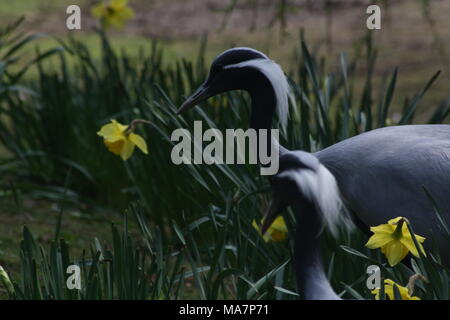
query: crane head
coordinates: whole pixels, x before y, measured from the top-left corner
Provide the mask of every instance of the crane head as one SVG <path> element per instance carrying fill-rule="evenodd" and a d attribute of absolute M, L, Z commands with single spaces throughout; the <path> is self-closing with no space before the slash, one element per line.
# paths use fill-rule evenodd
<path fill-rule="evenodd" d="M 279 172 L 271 178 L 271 183 L 273 191 L 273 200 L 265 216 L 261 230 L 264 233 L 280 213 L 287 207 L 299 201 L 305 204 L 311 205 L 315 213 L 319 215 L 324 227 L 327 227 L 333 235 L 337 235 L 338 226 L 343 225 L 350 229 L 353 225 L 343 204 L 341 199 L 339 189 L 335 177 L 313 154 L 301 151 L 289 151 L 280 155 L 279 168 Z M 300 211 L 295 214 L 302 214 Z"/>
<path fill-rule="evenodd" d="M 280 213 L 296 201 L 301 201 L 312 202 L 314 198 L 310 197 L 309 182 L 314 183 L 313 181 L 317 175 L 320 164 L 317 158 L 310 153 L 297 151 L 288 152 L 280 156 L 280 165 L 278 173 L 270 178 L 270 182 L 272 190 L 272 201 L 264 217 L 261 231 L 263 235 Z M 301 180 L 307 184 L 302 185 Z"/>
<path fill-rule="evenodd" d="M 247 65 L 246 62 L 257 60 L 263 60 L 272 61 L 264 54 L 251 48 L 243 47 L 239 47 L 226 50 L 215 58 L 212 63 L 208 77 L 204 83 L 189 97 L 185 101 L 177 111 L 178 114 L 189 109 L 213 96 L 229 91 L 242 89 L 243 90 L 251 90 L 253 74 L 259 71 L 250 65 Z M 241 72 L 245 69 L 247 72 Z"/>

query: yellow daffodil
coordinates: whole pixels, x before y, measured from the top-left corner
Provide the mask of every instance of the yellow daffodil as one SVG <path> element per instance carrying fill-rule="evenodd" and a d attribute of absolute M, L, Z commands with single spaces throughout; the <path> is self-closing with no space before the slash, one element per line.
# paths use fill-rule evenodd
<path fill-rule="evenodd" d="M 103 137 L 105 144 L 109 151 L 115 154 L 120 156 L 124 161 L 128 159 L 132 154 L 136 145 L 143 153 L 148 154 L 147 146 L 145 140 L 140 136 L 132 132 L 134 128 L 134 124 L 137 122 L 144 122 L 144 120 L 136 120 L 132 122 L 132 125 L 128 126 L 120 124 L 115 120 L 111 120 L 111 123 L 104 125 L 97 134 Z"/>
<path fill-rule="evenodd" d="M 415 296 L 411 296 L 412 294 L 407 287 L 404 287 L 399 285 L 392 280 L 390 279 L 385 279 L 384 282 L 384 288 L 386 296 L 389 300 L 395 300 L 394 285 L 397 287 L 400 294 L 402 300 L 421 300 L 419 297 Z M 374 290 L 370 292 L 375 295 L 375 299 L 378 300 L 380 299 L 380 289 L 374 289 Z"/>
<path fill-rule="evenodd" d="M 382 253 L 386 256 L 390 266 L 394 266 L 404 259 L 408 252 L 411 252 L 414 256 L 419 257 L 419 254 L 408 228 L 406 218 L 398 217 L 387 222 L 389 223 L 369 228 L 374 233 L 365 245 L 371 249 L 381 248 Z M 425 238 L 416 234 L 415 236 L 421 251 L 425 257 L 425 253 L 422 244 L 425 240 Z"/>
<path fill-rule="evenodd" d="M 105 28 L 114 27 L 118 28 L 122 28 L 126 20 L 131 19 L 134 15 L 134 10 L 128 6 L 128 0 L 112 0 L 108 1 L 103 1 L 99 3 L 99 4 L 92 8 L 92 15 L 101 20 L 102 23 Z"/>
<path fill-rule="evenodd" d="M 271 241 L 276 242 L 282 241 L 286 239 L 287 231 L 288 233 L 287 228 L 283 217 L 279 215 L 274 221 L 263 236 L 264 241 L 267 242 Z M 259 227 L 254 219 L 252 223 L 252 224 L 255 229 L 260 233 L 261 233 L 260 225 Z"/>

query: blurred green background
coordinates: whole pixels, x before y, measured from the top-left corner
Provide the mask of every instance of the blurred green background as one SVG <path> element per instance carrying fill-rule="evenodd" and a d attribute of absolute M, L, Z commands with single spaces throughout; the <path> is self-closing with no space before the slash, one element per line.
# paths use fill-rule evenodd
<path fill-rule="evenodd" d="M 206 58 L 209 62 L 221 51 L 234 46 L 250 46 L 266 53 L 289 71 L 295 60 L 295 45 L 298 41 L 300 29 L 304 29 L 306 40 L 312 50 L 328 58 L 326 62 L 334 66 L 339 66 L 339 53 L 343 51 L 350 55 L 356 54 L 360 48 L 359 44 L 367 32 L 365 28 L 367 1 L 323 0 L 316 1 L 296 0 L 291 1 L 231 0 L 227 1 L 213 0 L 133 0 L 130 4 L 136 12 L 135 17 L 127 22 L 123 30 L 110 32 L 113 46 L 124 50 L 131 55 L 136 55 L 141 46 L 149 46 L 150 41 L 157 39 L 166 49 L 163 63 L 173 63 L 179 59 L 196 57 L 200 37 L 208 36 Z M 387 1 L 376 1 L 382 7 L 382 30 L 374 32 L 380 62 L 374 67 L 377 79 L 397 65 L 400 71 L 398 89 L 402 94 L 396 97 L 394 104 L 401 103 L 400 99 L 420 86 L 423 78 L 429 77 L 437 70 L 442 70 L 441 80 L 436 83 L 434 94 L 424 98 L 423 103 L 435 103 L 448 95 L 449 38 L 450 32 L 447 27 L 450 5 L 448 1 L 411 0 Z M 21 0 L 12 2 L 0 1 L 0 17 L 3 22 L 10 21 L 21 15 L 26 15 L 25 31 L 44 32 L 52 36 L 64 37 L 70 34 L 81 40 L 97 54 L 100 47 L 99 41 L 92 33 L 92 28 L 99 23 L 91 16 L 90 9 L 97 2 L 90 0 L 81 1 Z M 65 27 L 65 10 L 69 4 L 78 4 L 82 11 L 82 31 L 68 31 Z M 39 42 L 41 46 L 53 46 L 52 39 Z"/>

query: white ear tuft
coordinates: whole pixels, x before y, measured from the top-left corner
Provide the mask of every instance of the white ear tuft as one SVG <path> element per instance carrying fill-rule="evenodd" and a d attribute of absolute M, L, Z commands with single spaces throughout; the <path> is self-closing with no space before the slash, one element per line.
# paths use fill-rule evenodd
<path fill-rule="evenodd" d="M 303 195 L 315 205 L 317 212 L 321 215 L 324 226 L 328 228 L 333 235 L 337 237 L 338 227 L 342 225 L 349 229 L 353 228 L 353 224 L 349 218 L 348 213 L 342 201 L 336 180 L 329 170 L 323 165 L 321 163 L 315 171 L 308 169 L 289 170 Z"/>
<path fill-rule="evenodd" d="M 294 105 L 295 101 L 286 77 L 280 66 L 272 60 L 268 59 L 252 59 L 239 63 L 225 66 L 226 69 L 231 68 L 253 67 L 263 73 L 270 82 L 274 90 L 277 104 L 276 107 L 278 117 L 282 127 L 285 128 L 287 124 L 287 120 L 289 111 L 288 97 Z"/>

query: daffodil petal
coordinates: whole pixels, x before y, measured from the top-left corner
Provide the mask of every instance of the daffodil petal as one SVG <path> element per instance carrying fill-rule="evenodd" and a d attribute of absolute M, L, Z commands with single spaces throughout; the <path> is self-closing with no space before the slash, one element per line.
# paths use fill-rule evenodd
<path fill-rule="evenodd" d="M 384 252 L 388 261 L 390 265 L 390 266 L 394 266 L 398 264 L 400 261 L 404 259 L 408 252 L 400 241 L 396 240 L 393 240 L 384 246 L 385 252 Z"/>
<path fill-rule="evenodd" d="M 272 224 L 265 233 L 263 236 L 261 233 L 261 229 L 259 225 L 257 224 L 255 220 L 252 221 L 252 225 L 258 232 L 263 238 L 264 241 L 267 242 L 271 241 L 276 242 L 282 241 L 286 239 L 287 229 L 284 223 L 284 219 L 280 220 L 278 218 L 273 222 L 277 221 L 278 225 L 278 228 L 274 228 L 274 224 Z"/>
<path fill-rule="evenodd" d="M 273 229 L 282 233 L 286 233 L 288 232 L 286 224 L 284 219 L 282 216 L 278 216 L 273 222 L 271 226 Z"/>
<path fill-rule="evenodd" d="M 395 300 L 394 290 L 392 285 L 385 285 L 385 293 L 386 297 L 390 300 Z"/>
<path fill-rule="evenodd" d="M 416 247 L 411 237 L 404 237 L 400 239 L 401 243 L 416 257 L 420 257 L 420 256 Z M 423 247 L 421 243 L 424 240 L 420 241 L 417 239 L 418 240 L 418 244 L 421 251 L 424 255 L 426 255 Z"/>
<path fill-rule="evenodd" d="M 121 132 L 117 125 L 111 123 L 111 124 L 104 125 L 97 134 L 102 137 L 106 140 L 113 142 L 124 138 L 123 132 Z"/>
<path fill-rule="evenodd" d="M 140 136 L 136 134 L 132 133 L 130 133 L 129 138 L 133 144 L 134 143 L 143 153 L 148 154 L 147 144 L 146 143 L 144 139 Z"/>
<path fill-rule="evenodd" d="M 364 245 L 370 249 L 374 249 L 379 248 L 384 246 L 388 243 L 393 240 L 391 234 L 383 233 L 376 233 L 370 237 L 368 241 L 368 242 Z"/>
<path fill-rule="evenodd" d="M 120 154 L 121 157 L 124 161 L 131 157 L 132 154 L 134 150 L 135 144 L 130 141 L 129 139 L 126 139 L 125 138 L 124 143 L 122 150 Z"/>
<path fill-rule="evenodd" d="M 124 141 L 126 140 L 122 139 L 120 139 L 116 141 L 112 141 L 104 140 L 104 142 L 109 151 L 117 155 L 120 155 L 123 149 Z"/>
<path fill-rule="evenodd" d="M 115 127 L 117 127 L 119 131 L 124 132 L 128 129 L 128 125 L 124 125 L 120 123 L 114 119 L 112 119 L 111 122 L 113 124 L 117 126 Z"/>
<path fill-rule="evenodd" d="M 393 280 L 389 279 L 385 279 L 384 283 L 385 287 L 385 293 L 389 300 L 394 300 L 395 298 L 394 289 L 394 285 L 396 286 L 400 294 L 402 300 L 422 300 L 418 297 L 414 296 L 410 296 L 408 288 L 400 285 L 394 282 Z M 371 291 L 371 293 L 376 295 L 375 299 L 379 300 L 379 289 L 374 289 L 376 290 Z"/>
<path fill-rule="evenodd" d="M 399 216 L 401 217 L 397 217 L 389 220 L 388 223 L 388 224 L 393 225 L 395 225 L 393 226 L 397 225 L 398 221 L 404 217 Z"/>
<path fill-rule="evenodd" d="M 409 233 L 409 229 L 403 230 L 402 228 L 402 237 L 406 239 L 410 239 L 412 242 L 412 237 L 410 231 Z M 426 239 L 426 238 L 416 234 L 415 235 L 416 240 L 420 243 L 423 243 Z"/>
<path fill-rule="evenodd" d="M 408 288 L 398 285 L 396 285 L 399 290 L 401 298 L 403 299 L 401 300 L 410 300 L 411 298 L 408 291 Z"/>
<path fill-rule="evenodd" d="M 377 288 L 377 289 L 372 290 L 371 293 L 375 295 L 375 300 L 379 300 L 380 298 L 380 289 Z"/>
<path fill-rule="evenodd" d="M 375 227 L 370 227 L 370 230 L 375 233 L 392 233 L 394 231 L 394 227 L 392 225 L 386 224 L 381 224 L 383 225 L 373 226 Z"/>
<path fill-rule="evenodd" d="M 128 126 L 123 125 L 119 123 L 115 120 L 113 119 L 110 123 L 103 126 L 101 128 L 99 132 L 97 132 L 98 135 L 104 137 L 104 139 L 111 141 L 111 142 L 116 141 L 120 139 L 124 139 L 125 137 L 124 133 Z"/>

